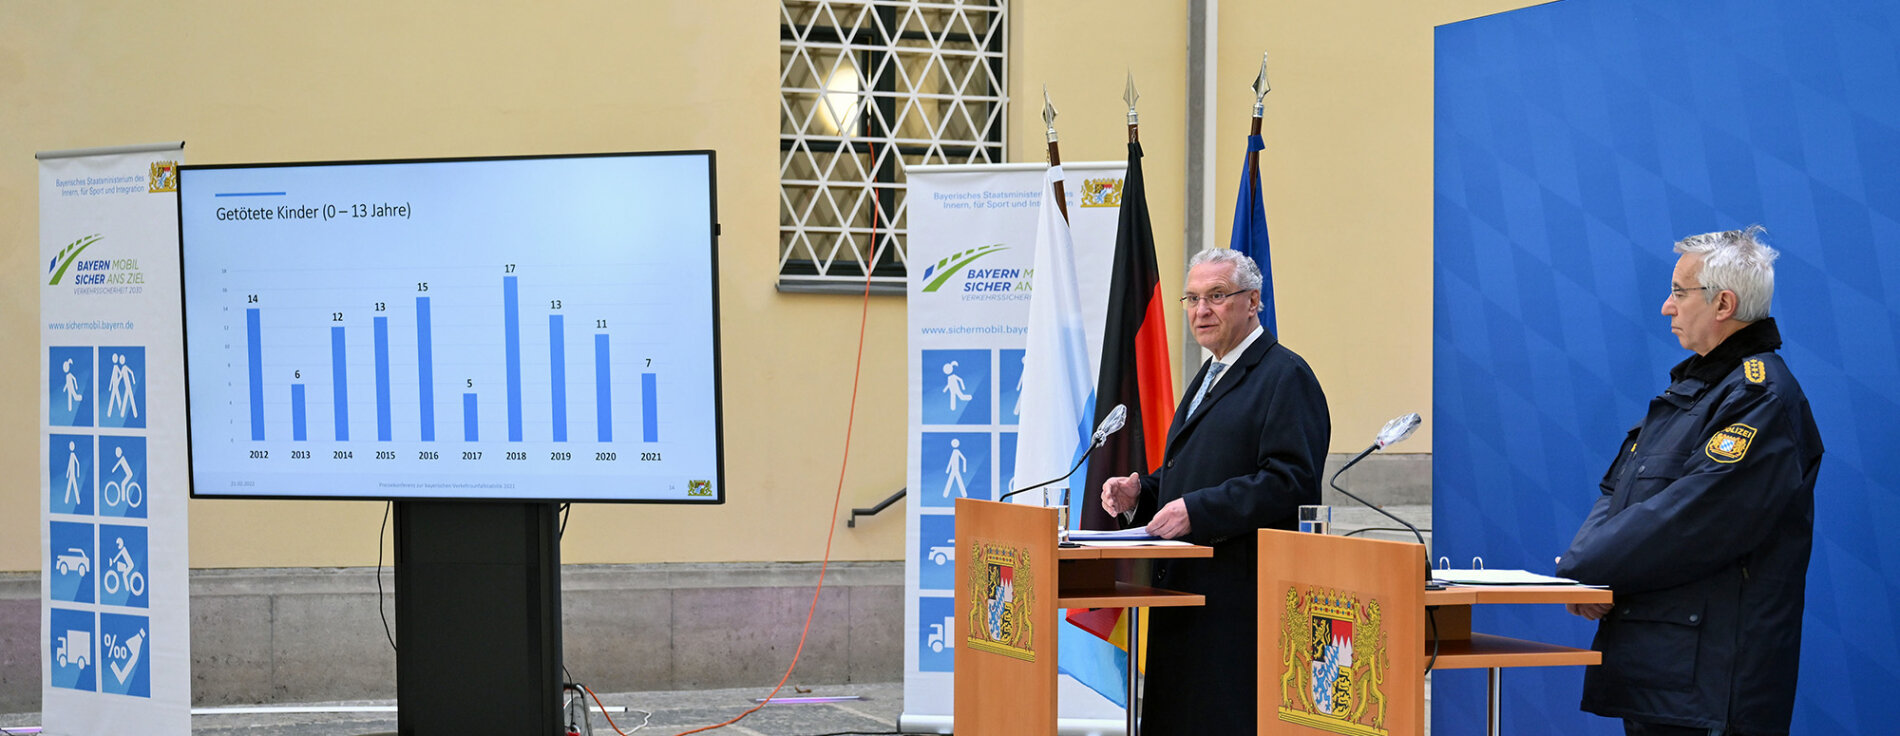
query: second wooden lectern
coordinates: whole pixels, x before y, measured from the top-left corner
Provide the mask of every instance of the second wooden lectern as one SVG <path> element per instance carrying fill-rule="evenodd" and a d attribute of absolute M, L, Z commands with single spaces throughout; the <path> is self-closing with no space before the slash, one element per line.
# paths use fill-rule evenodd
<path fill-rule="evenodd" d="M 1211 547 L 1195 546 L 1089 547 L 1057 549 L 1057 512 L 1052 508 L 967 499 L 956 501 L 956 577 L 955 727 L 959 733 L 1053 736 L 1057 728 L 1057 664 L 1058 608 L 1132 608 L 1205 604 L 1203 596 L 1159 589 L 1116 579 L 1116 562 L 1123 559 L 1212 557 Z"/>
<path fill-rule="evenodd" d="M 1589 665 L 1600 662 L 1599 652 L 1470 631 L 1472 604 L 1609 603 L 1611 591 L 1573 586 L 1460 586 L 1426 591 L 1425 549 L 1418 544 L 1269 530 L 1259 531 L 1258 733 L 1265 735 L 1417 736 L 1424 733 L 1424 675 L 1428 664 L 1435 670 L 1484 668 L 1490 670 L 1491 704 L 1487 733 L 1499 734 L 1498 699 L 1501 670 L 1508 667 Z"/>

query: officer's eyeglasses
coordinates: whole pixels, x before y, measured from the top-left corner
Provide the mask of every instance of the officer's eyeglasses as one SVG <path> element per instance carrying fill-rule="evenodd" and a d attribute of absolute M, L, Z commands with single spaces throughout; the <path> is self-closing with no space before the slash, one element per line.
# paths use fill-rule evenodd
<path fill-rule="evenodd" d="M 1204 303 L 1212 307 L 1218 307 L 1231 297 L 1245 293 L 1245 291 L 1218 292 L 1202 295 L 1189 294 L 1180 298 L 1180 302 L 1188 309 L 1192 309 Z"/>
<path fill-rule="evenodd" d="M 1670 290 L 1671 294 L 1670 298 L 1678 301 L 1682 299 L 1691 292 L 1697 292 L 1704 291 L 1713 287 L 1708 286 L 1686 287 L 1672 286 Z"/>

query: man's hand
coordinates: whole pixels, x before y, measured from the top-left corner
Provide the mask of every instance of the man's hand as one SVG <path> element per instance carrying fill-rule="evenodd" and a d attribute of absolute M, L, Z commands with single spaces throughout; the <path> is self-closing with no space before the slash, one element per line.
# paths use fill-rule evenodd
<path fill-rule="evenodd" d="M 1599 620 L 1613 608 L 1613 604 L 1603 603 L 1591 603 L 1581 604 L 1571 603 L 1564 606 L 1569 613 L 1591 620 Z"/>
<path fill-rule="evenodd" d="M 1103 509 L 1114 517 L 1135 510 L 1139 501 L 1140 485 L 1138 475 L 1132 473 L 1125 477 L 1112 477 L 1105 480 L 1101 494 L 1101 502 Z"/>
<path fill-rule="evenodd" d="M 1190 531 L 1190 519 L 1183 499 L 1176 499 L 1163 506 L 1147 525 L 1148 531 L 1158 537 L 1166 539 L 1174 539 L 1186 536 Z"/>

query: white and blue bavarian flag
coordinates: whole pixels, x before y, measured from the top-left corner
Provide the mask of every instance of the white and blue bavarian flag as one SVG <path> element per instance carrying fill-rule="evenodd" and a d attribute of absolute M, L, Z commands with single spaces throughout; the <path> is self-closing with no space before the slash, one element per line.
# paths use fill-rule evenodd
<path fill-rule="evenodd" d="M 1014 475 L 1019 488 L 1063 476 L 1087 448 L 1094 400 L 1093 371 L 1080 302 L 1070 227 L 1058 207 L 1053 184 L 1063 181 L 1064 173 L 1059 165 L 1045 172 L 1037 231 L 1021 393 L 1020 433 Z M 1079 471 L 1068 480 L 1014 498 L 1018 503 L 1053 504 L 1063 501 L 1063 489 L 1087 476 Z M 1081 518 L 1076 511 L 1089 495 L 1084 488 L 1069 495 L 1072 520 Z"/>

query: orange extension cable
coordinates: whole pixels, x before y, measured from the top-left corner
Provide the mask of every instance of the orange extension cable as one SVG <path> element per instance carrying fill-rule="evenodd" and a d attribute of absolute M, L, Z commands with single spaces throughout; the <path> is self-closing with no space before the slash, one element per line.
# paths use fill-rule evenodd
<path fill-rule="evenodd" d="M 877 206 L 873 187 L 871 210 L 871 256 L 865 264 L 865 281 L 862 296 L 859 334 L 843 453 L 819 579 L 810 604 L 799 642 L 790 664 L 782 677 L 765 700 L 727 721 L 683 732 L 676 736 L 681 736 L 719 729 L 736 723 L 767 705 L 784 686 L 795 669 L 807 639 L 811 622 L 824 585 L 825 572 L 828 566 L 848 461 L 862 362 L 868 312 L 871 278 L 878 257 L 877 238 Z M 866 140 L 867 151 L 875 170 L 876 162 L 874 144 Z M 628 736 L 607 715 L 608 724 L 621 736 Z M 605 714 L 605 707 L 589 688 L 588 693 Z"/>

